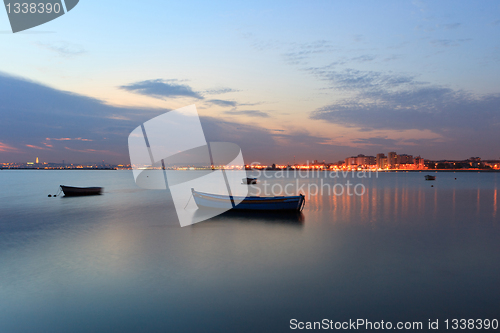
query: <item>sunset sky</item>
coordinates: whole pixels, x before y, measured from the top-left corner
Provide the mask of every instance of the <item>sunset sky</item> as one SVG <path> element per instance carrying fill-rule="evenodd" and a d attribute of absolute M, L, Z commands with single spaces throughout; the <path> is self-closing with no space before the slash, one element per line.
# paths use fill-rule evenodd
<path fill-rule="evenodd" d="M 242 147 L 245 161 L 287 163 L 318 159 L 334 162 L 356 154 L 372 155 L 390 151 L 418 155 L 428 159 L 464 159 L 474 155 L 489 159 L 500 159 L 500 2 L 496 1 L 223 1 L 100 1 L 82 0 L 72 11 L 50 22 L 23 32 L 12 34 L 5 10 L 0 11 L 0 162 L 48 161 L 128 163 L 127 135 L 143 122 L 166 111 L 192 104 L 197 105 L 207 140 L 235 142 Z"/>

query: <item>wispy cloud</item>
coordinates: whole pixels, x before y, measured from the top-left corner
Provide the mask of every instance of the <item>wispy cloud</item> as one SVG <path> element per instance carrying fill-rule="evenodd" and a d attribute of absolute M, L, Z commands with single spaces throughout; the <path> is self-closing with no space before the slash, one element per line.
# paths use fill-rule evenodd
<path fill-rule="evenodd" d="M 223 107 L 234 107 L 238 104 L 237 102 L 228 100 L 212 99 L 213 100 L 208 100 L 209 103 Z"/>
<path fill-rule="evenodd" d="M 243 115 L 253 117 L 258 117 L 267 118 L 271 116 L 267 113 L 259 110 L 229 110 L 231 111 L 226 111 L 223 113 L 230 115 Z"/>
<path fill-rule="evenodd" d="M 376 59 L 376 56 L 372 55 L 362 55 L 360 56 L 359 56 L 351 58 L 352 61 L 363 63 L 364 62 L 368 62 L 372 61 Z"/>
<path fill-rule="evenodd" d="M 461 25 L 461 23 L 453 23 L 451 24 L 444 24 L 443 27 L 445 30 L 450 30 L 459 28 Z"/>
<path fill-rule="evenodd" d="M 430 44 L 433 46 L 444 47 L 459 46 L 461 42 L 465 42 L 473 40 L 470 38 L 466 38 L 464 39 L 453 39 L 455 40 L 447 39 L 435 39 L 430 41 Z"/>
<path fill-rule="evenodd" d="M 64 148 L 67 150 L 75 152 L 86 153 L 96 153 L 110 155 L 117 156 L 121 155 L 119 153 L 108 150 L 103 150 L 93 149 L 87 148 L 89 149 L 78 149 L 72 148 L 65 146 Z"/>
<path fill-rule="evenodd" d="M 294 65 L 301 64 L 305 64 L 310 57 L 314 55 L 321 54 L 334 51 L 335 49 L 331 42 L 326 40 L 319 40 L 314 42 L 308 43 L 293 43 L 288 47 L 288 51 L 282 54 L 288 64 Z"/>
<path fill-rule="evenodd" d="M 166 97 L 190 97 L 199 99 L 203 99 L 203 96 L 199 93 L 194 91 L 190 86 L 183 84 L 179 84 L 177 80 L 169 80 L 158 79 L 154 80 L 147 80 L 134 83 L 127 85 L 120 86 L 121 89 L 139 94 L 162 99 Z"/>
<path fill-rule="evenodd" d="M 2 142 L 0 142 L 0 152 L 18 152 L 18 149 L 11 146 Z"/>
<path fill-rule="evenodd" d="M 86 53 L 86 50 L 80 45 L 62 41 L 58 42 L 48 43 L 37 42 L 36 45 L 44 49 L 49 50 L 58 54 L 64 57 L 72 57 L 80 55 Z"/>
<path fill-rule="evenodd" d="M 427 5 L 424 1 L 420 0 L 413 0 L 412 3 L 414 5 L 422 12 L 424 13 L 428 11 L 428 9 Z"/>
<path fill-rule="evenodd" d="M 361 144 L 363 145 L 384 146 L 384 147 L 393 145 L 393 146 L 397 144 L 399 142 L 396 140 L 387 138 L 387 136 L 383 137 L 379 136 L 378 137 L 362 138 L 361 138 L 353 140 L 353 143 Z"/>
<path fill-rule="evenodd" d="M 79 137 L 77 138 L 46 138 L 45 140 L 49 141 L 53 140 L 58 141 L 94 141 L 90 139 L 87 139 Z"/>
<path fill-rule="evenodd" d="M 28 144 L 24 145 L 29 148 L 41 150 L 47 150 L 51 148 L 48 147 L 42 147 L 34 145 Z"/>
<path fill-rule="evenodd" d="M 362 42 L 364 40 L 364 36 L 360 34 L 355 34 L 357 35 L 353 35 L 352 38 L 355 42 Z"/>
<path fill-rule="evenodd" d="M 210 95 L 216 95 L 230 93 L 235 92 L 239 92 L 240 90 L 229 88 L 219 88 L 217 89 L 213 89 L 205 90 L 204 93 Z"/>
<path fill-rule="evenodd" d="M 385 73 L 373 71 L 364 71 L 350 68 L 341 70 L 336 70 L 336 63 L 322 67 L 310 67 L 305 70 L 321 79 L 327 81 L 337 89 L 346 90 L 373 89 L 386 89 L 399 87 L 405 85 L 410 85 L 420 84 L 421 82 L 416 81 L 414 76 L 389 73 Z"/>

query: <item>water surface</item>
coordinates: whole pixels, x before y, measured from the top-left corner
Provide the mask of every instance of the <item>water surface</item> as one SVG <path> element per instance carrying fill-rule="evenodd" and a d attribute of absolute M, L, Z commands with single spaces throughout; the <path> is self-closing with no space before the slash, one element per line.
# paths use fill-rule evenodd
<path fill-rule="evenodd" d="M 499 173 L 439 173 L 436 182 L 425 182 L 423 173 L 383 173 L 371 178 L 349 178 L 352 182 L 364 184 L 365 195 L 318 195 L 309 197 L 302 214 L 251 214 L 231 212 L 191 226 L 180 228 L 169 192 L 140 189 L 135 185 L 130 171 L 54 171 L 2 170 L 0 177 L 0 332 L 7 332 L 287 332 L 292 318 L 302 321 L 317 321 L 326 318 L 337 321 L 362 318 L 374 321 L 422 321 L 458 318 L 498 318 L 500 311 L 500 245 Z M 71 198 L 48 198 L 46 194 L 55 193 L 59 184 L 79 186 L 104 186 L 103 196 Z M 294 180 L 269 174 L 258 179 L 282 185 Z M 321 178 L 299 179 L 300 184 L 321 184 Z M 347 180 L 326 178 L 330 186 Z"/>

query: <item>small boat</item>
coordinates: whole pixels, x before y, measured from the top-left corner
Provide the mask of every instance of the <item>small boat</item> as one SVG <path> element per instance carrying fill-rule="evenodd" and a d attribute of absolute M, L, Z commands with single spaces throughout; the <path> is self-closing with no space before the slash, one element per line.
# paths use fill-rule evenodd
<path fill-rule="evenodd" d="M 70 186 L 60 185 L 61 190 L 63 191 L 65 196 L 79 196 L 96 195 L 100 195 L 102 192 L 103 187 L 74 187 Z"/>
<path fill-rule="evenodd" d="M 264 210 L 287 211 L 301 211 L 305 204 L 305 196 L 301 194 L 297 196 L 286 196 L 264 197 L 254 196 L 242 197 L 222 195 L 199 192 L 192 189 L 192 193 L 196 204 L 199 208 L 214 208 L 223 209 L 232 206 L 232 209 L 241 210 Z M 240 203 L 235 204 L 235 201 Z"/>
<path fill-rule="evenodd" d="M 257 184 L 257 178 L 243 178 L 242 180 L 242 184 Z"/>
<path fill-rule="evenodd" d="M 426 175 L 425 178 L 425 180 L 436 180 L 436 176 L 428 175 Z"/>

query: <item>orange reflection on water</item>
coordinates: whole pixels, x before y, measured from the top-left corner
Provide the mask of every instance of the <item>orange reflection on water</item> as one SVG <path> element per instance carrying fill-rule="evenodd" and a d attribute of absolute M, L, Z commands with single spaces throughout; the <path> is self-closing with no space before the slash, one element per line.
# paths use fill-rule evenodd
<path fill-rule="evenodd" d="M 498 218 L 498 189 L 494 188 L 477 187 L 469 188 L 437 186 L 442 184 L 435 183 L 433 187 L 427 185 L 417 186 L 410 184 L 395 183 L 390 186 L 377 187 L 378 184 L 368 183 L 363 195 L 356 195 L 351 187 L 349 193 L 346 188 L 342 193 L 333 191 L 333 185 L 337 183 L 343 185 L 342 182 L 331 182 L 331 191 L 325 190 L 309 194 L 305 210 L 311 212 L 329 212 L 325 218 L 334 222 L 341 221 L 351 221 L 355 223 L 383 223 L 387 221 L 395 221 L 400 224 L 410 222 L 417 216 L 426 216 L 423 220 L 436 219 L 443 221 L 451 221 L 462 218 L 466 215 L 473 221 L 483 221 L 486 213 L 489 218 Z M 490 206 L 492 201 L 494 207 Z"/>
<path fill-rule="evenodd" d="M 456 201 L 456 190 L 454 187 L 453 191 L 452 200 L 452 216 L 455 217 L 455 213 Z"/>
<path fill-rule="evenodd" d="M 477 194 L 477 212 L 479 215 L 480 209 L 480 190 L 478 187 Z"/>
<path fill-rule="evenodd" d="M 394 201 L 394 217 L 395 219 L 398 215 L 398 187 L 395 188 Z"/>
<path fill-rule="evenodd" d="M 493 217 L 496 217 L 497 209 L 497 190 L 495 187 L 494 194 L 493 211 Z"/>
<path fill-rule="evenodd" d="M 438 206 L 437 197 L 437 188 L 435 188 L 434 191 L 434 213 L 433 211 L 434 217 L 437 215 Z"/>

